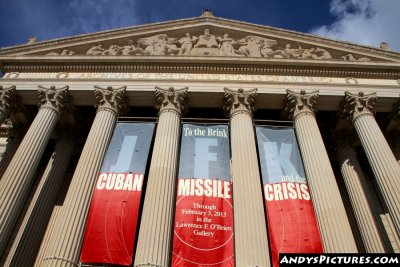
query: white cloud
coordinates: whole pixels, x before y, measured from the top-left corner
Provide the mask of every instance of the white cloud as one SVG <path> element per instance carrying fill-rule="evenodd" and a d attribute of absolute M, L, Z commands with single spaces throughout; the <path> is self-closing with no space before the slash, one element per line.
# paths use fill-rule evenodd
<path fill-rule="evenodd" d="M 348 41 L 371 46 L 379 47 L 381 42 L 386 41 L 392 50 L 396 51 L 400 51 L 400 0 L 331 0 L 330 7 L 330 12 L 338 19 L 330 25 L 324 25 L 311 29 L 310 33 L 330 38 Z"/>

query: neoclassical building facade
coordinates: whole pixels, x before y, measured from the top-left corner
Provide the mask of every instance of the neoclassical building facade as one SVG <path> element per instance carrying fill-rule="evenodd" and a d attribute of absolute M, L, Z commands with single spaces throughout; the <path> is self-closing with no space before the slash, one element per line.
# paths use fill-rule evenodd
<path fill-rule="evenodd" d="M 4 75 L 0 80 L 0 114 L 2 145 L 0 172 L 0 266 L 101 266 L 118 262 L 122 265 L 143 266 L 276 266 L 276 253 L 290 251 L 290 246 L 301 252 L 360 252 L 377 253 L 400 252 L 400 115 L 400 53 L 391 51 L 385 46 L 378 48 L 331 40 L 307 34 L 215 17 L 208 10 L 199 17 L 144 25 L 4 48 L 0 49 L 0 66 Z M 101 238 L 89 244 L 89 232 L 99 233 L 104 230 L 96 218 L 110 211 L 95 208 L 95 194 L 108 186 L 112 190 L 141 191 L 135 200 L 121 200 L 127 205 L 135 202 L 134 228 L 128 238 L 121 233 L 105 234 L 110 238 L 121 235 L 132 241 L 125 260 L 120 262 L 103 255 L 100 248 L 92 248 L 103 242 Z M 129 125 L 149 125 L 147 151 L 140 159 L 142 170 L 117 169 L 136 156 L 128 157 L 129 144 L 140 138 L 126 138 Z M 287 133 L 272 132 L 263 144 L 262 134 L 283 129 L 293 132 L 289 153 L 285 156 L 288 141 L 278 139 Z M 108 157 L 120 128 L 122 136 L 116 157 Z M 283 231 L 293 231 L 301 241 L 293 245 Z M 215 256 L 215 262 L 206 264 L 200 250 Z M 120 253 L 121 247 L 107 248 L 107 254 Z M 275 173 L 280 180 L 267 182 L 266 177 Z M 189 208 L 179 207 L 183 195 L 188 202 Z M 271 212 L 280 200 L 290 202 Z M 195 223 L 179 215 L 194 215 Z M 221 245 L 207 248 L 205 241 Z M 188 257 L 182 244 L 190 246 Z M 291 204 L 301 211 L 289 210 Z M 280 215 L 283 219 L 281 223 L 275 223 Z M 107 165 L 108 159 L 118 162 Z M 214 249 L 227 246 L 222 252 Z M 308 217 L 302 213 L 308 207 Z M 135 144 L 130 150 L 137 152 Z M 113 173 L 126 174 L 113 177 Z"/>

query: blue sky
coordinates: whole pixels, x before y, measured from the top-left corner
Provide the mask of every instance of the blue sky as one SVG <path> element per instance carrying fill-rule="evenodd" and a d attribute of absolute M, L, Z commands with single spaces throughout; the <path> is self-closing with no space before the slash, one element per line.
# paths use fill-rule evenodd
<path fill-rule="evenodd" d="M 0 47 L 12 46 L 26 43 L 29 36 L 36 36 L 40 41 L 122 27 L 126 27 L 143 24 L 199 16 L 205 8 L 211 9 L 215 16 L 293 30 L 308 33 L 318 34 L 326 37 L 379 47 L 380 41 L 387 41 L 393 50 L 400 51 L 400 0 L 228 0 L 91 0 L 0 0 Z"/>

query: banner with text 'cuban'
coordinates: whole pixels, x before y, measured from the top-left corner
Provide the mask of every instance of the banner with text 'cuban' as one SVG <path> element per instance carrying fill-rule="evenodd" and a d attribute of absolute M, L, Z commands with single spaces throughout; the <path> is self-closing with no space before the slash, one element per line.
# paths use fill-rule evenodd
<path fill-rule="evenodd" d="M 97 180 L 92 198 L 87 221 L 81 257 L 81 262 L 88 263 L 103 263 L 125 265 L 131 264 L 140 204 L 145 172 L 154 129 L 154 123 L 118 123 L 115 129 L 109 146 L 107 151 Z"/>
<path fill-rule="evenodd" d="M 232 203 L 232 186 L 230 176 L 230 155 L 228 129 L 228 125 L 207 125 L 183 124 L 182 131 L 180 156 L 175 215 L 172 266 L 177 267 L 189 267 L 208 266 L 213 267 L 234 266 L 233 210 Z"/>
<path fill-rule="evenodd" d="M 294 130 L 293 128 L 277 128 L 261 126 L 256 128 L 258 147 L 262 176 L 270 242 L 273 266 L 279 266 L 279 253 L 321 253 L 323 250 L 316 219 L 308 186 Z"/>

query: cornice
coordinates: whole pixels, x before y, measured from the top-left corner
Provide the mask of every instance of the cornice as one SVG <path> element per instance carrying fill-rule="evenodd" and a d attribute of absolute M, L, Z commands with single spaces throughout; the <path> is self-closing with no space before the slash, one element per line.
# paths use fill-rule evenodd
<path fill-rule="evenodd" d="M 77 58 L 73 60 L 69 56 L 68 60 L 59 61 L 57 60 L 46 60 L 46 62 L 42 62 L 34 60 L 21 59 L 17 60 L 0 60 L 3 62 L 1 68 L 4 73 L 13 72 L 35 72 L 39 73 L 52 72 L 152 72 L 193 73 L 250 74 L 303 76 L 332 77 L 382 79 L 400 79 L 400 64 L 391 63 L 366 63 L 362 64 L 329 62 L 297 61 L 296 62 L 272 60 L 254 60 L 234 61 L 218 58 L 208 58 L 203 60 L 186 58 L 182 60 L 174 58 L 168 60 L 162 61 L 156 59 L 139 61 L 130 59 L 124 60 L 107 59 L 103 58 L 97 60 L 93 59 L 89 61 Z"/>
<path fill-rule="evenodd" d="M 306 41 L 316 43 L 319 45 L 334 46 L 338 48 L 349 49 L 358 52 L 372 53 L 374 55 L 378 55 L 400 60 L 400 53 L 381 49 L 370 46 L 361 45 L 349 42 L 332 40 L 319 36 L 303 33 L 262 25 L 216 17 L 196 17 L 192 18 L 182 19 L 157 23 L 147 24 L 125 28 L 110 30 L 64 38 L 30 44 L 8 47 L 0 49 L 0 55 L 18 53 L 35 50 L 42 48 L 46 48 L 53 46 L 73 44 L 78 42 L 91 41 L 97 41 L 96 38 L 106 39 L 107 38 L 120 36 L 126 34 L 134 34 L 149 31 L 167 31 L 174 27 L 181 27 L 208 25 L 213 26 L 225 26 L 238 28 L 238 30 L 243 30 L 256 31 L 260 34 L 270 34 L 282 37 L 293 38 L 298 39 L 298 41 Z"/>

